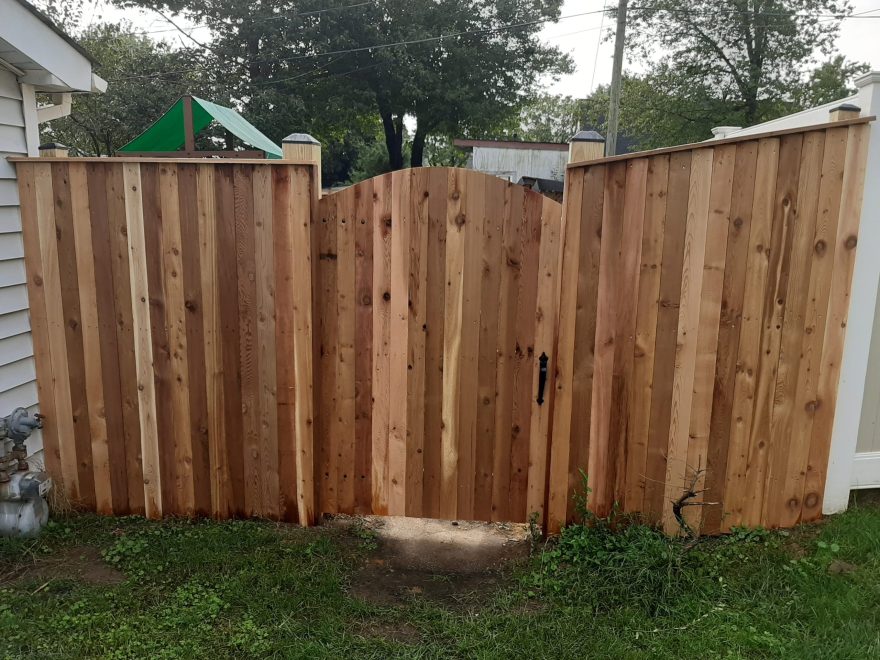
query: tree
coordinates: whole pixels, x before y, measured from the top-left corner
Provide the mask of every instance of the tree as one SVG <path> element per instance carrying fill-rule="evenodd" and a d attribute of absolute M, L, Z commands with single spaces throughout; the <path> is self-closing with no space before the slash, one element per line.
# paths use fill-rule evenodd
<path fill-rule="evenodd" d="M 403 167 L 404 117 L 414 116 L 411 165 L 418 166 L 424 162 L 425 144 L 430 135 L 480 131 L 515 113 L 524 100 L 534 93 L 542 76 L 567 71 L 570 67 L 569 59 L 556 49 L 542 44 L 536 36 L 544 22 L 558 19 L 561 0 L 451 0 L 441 3 L 430 0 L 381 0 L 365 8 L 361 16 L 346 11 L 334 21 L 321 23 L 315 33 L 321 49 L 337 50 L 354 45 L 363 46 L 411 42 L 400 46 L 356 51 L 346 63 L 348 82 L 371 92 L 382 123 L 391 169 Z"/>
<path fill-rule="evenodd" d="M 695 87 L 699 93 L 727 106 L 722 123 L 749 125 L 772 118 L 807 100 L 809 96 L 802 93 L 819 58 L 831 56 L 840 24 L 840 17 L 851 14 L 850 0 L 655 0 L 649 5 L 631 8 L 627 41 L 631 53 L 650 65 L 651 74 L 665 86 L 659 90 L 671 97 Z M 833 58 L 824 65 L 823 78 L 841 80 L 854 69 L 841 58 Z M 658 61 L 657 50 L 667 53 Z"/>
<path fill-rule="evenodd" d="M 525 102 L 520 109 L 517 115 L 495 127 L 490 137 L 508 139 L 519 139 L 527 141 L 554 142 L 566 142 L 587 123 L 586 107 L 590 99 L 576 99 L 570 96 L 541 94 Z M 489 137 L 485 134 L 479 137 Z"/>
<path fill-rule="evenodd" d="M 855 77 L 870 70 L 870 66 L 864 63 L 858 63 L 848 62 L 843 55 L 836 55 L 811 71 L 807 83 L 800 89 L 794 91 L 795 103 L 799 108 L 808 108 L 837 100 L 856 93 L 852 83 Z"/>
<path fill-rule="evenodd" d="M 34 0 L 33 4 L 56 25 L 67 33 L 72 35 L 77 33 L 82 22 L 84 11 L 85 0 Z"/>
<path fill-rule="evenodd" d="M 107 91 L 102 94 L 75 95 L 69 117 L 52 121 L 43 126 L 43 140 L 64 143 L 78 153 L 88 155 L 109 155 L 138 134 L 163 113 L 182 94 L 199 93 L 208 86 L 189 67 L 196 54 L 187 49 L 172 50 L 169 44 L 133 34 L 130 23 L 97 25 L 79 34 L 78 41 L 98 62 L 96 73 L 109 81 Z"/>
<path fill-rule="evenodd" d="M 711 128 L 720 124 L 714 119 L 724 112 L 723 104 L 698 85 L 672 89 L 663 79 L 662 69 L 646 77 L 624 76 L 621 97 L 621 130 L 618 142 L 618 151 L 623 152 L 637 149 L 647 149 L 702 140 L 711 135 Z M 609 105 L 609 86 L 603 84 L 585 99 L 577 99 L 567 96 L 542 95 L 525 104 L 517 117 L 480 136 L 484 137 L 535 141 L 566 142 L 581 129 L 595 130 L 604 135 Z"/>
<path fill-rule="evenodd" d="M 483 128 L 516 111 L 544 74 L 567 71 L 571 62 L 556 49 L 543 45 L 536 36 L 544 22 L 558 18 L 561 0 L 384 0 L 352 4 L 350 0 L 258 0 L 244 5 L 236 0 L 126 0 L 164 12 L 180 12 L 190 20 L 211 26 L 212 38 L 201 43 L 218 65 L 217 73 L 249 112 L 267 122 L 281 111 L 300 118 L 299 126 L 314 125 L 310 132 L 338 137 L 338 130 L 371 132 L 379 121 L 392 170 L 404 167 L 405 116 L 415 118 L 410 163 L 417 166 L 423 162 L 427 137 Z"/>

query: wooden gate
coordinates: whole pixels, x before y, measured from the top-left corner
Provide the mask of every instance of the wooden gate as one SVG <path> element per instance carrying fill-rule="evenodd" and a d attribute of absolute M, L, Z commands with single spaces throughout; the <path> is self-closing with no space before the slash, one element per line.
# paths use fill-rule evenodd
<path fill-rule="evenodd" d="M 499 179 L 469 170 L 434 168 L 397 171 L 318 199 L 315 167 L 294 162 L 124 159 L 21 159 L 17 160 L 30 309 L 47 468 L 72 499 L 106 514 L 258 516 L 311 523 L 319 513 L 349 512 L 520 522 L 536 512 L 551 532 L 572 519 L 582 470 L 589 475 L 588 507 L 599 516 L 618 508 L 677 533 L 682 525 L 672 502 L 689 497 L 684 519 L 692 528 L 715 533 L 737 525 L 785 527 L 820 516 L 858 236 L 870 120 L 861 119 L 569 165 L 566 175 L 565 219 L 560 204 Z"/>
<path fill-rule="evenodd" d="M 538 402 L 541 354 L 552 357 L 560 255 L 561 205 L 501 179 L 465 169 L 427 168 L 389 173 L 322 198 L 313 219 L 312 245 L 315 390 L 315 454 L 316 510 L 320 513 L 348 512 L 487 520 L 524 521 L 532 510 L 543 514 L 548 464 L 548 435 L 551 416 L 552 368 L 546 369 L 543 402 Z"/>

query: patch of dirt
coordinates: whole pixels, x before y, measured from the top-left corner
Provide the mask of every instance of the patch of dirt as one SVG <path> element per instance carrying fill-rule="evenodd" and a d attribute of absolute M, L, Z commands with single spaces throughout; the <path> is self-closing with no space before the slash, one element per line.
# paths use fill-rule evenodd
<path fill-rule="evenodd" d="M 413 645 L 418 644 L 421 640 L 421 632 L 414 626 L 405 622 L 392 622 L 368 621 L 360 625 L 356 631 L 356 634 L 368 638 L 380 638 L 390 641 Z"/>
<path fill-rule="evenodd" d="M 33 563 L 22 564 L 14 568 L 7 574 L 0 576 L 0 584 L 7 583 L 38 582 L 41 589 L 53 581 L 70 579 L 94 585 L 117 585 L 126 579 L 123 573 L 105 562 L 98 547 L 91 546 L 77 546 L 54 553 L 50 556 L 37 558 Z"/>
<path fill-rule="evenodd" d="M 827 568 L 829 574 L 836 575 L 852 573 L 858 570 L 858 566 L 854 564 L 841 560 L 833 560 Z"/>
<path fill-rule="evenodd" d="M 528 529 L 526 525 L 436 520 L 396 517 L 367 517 L 363 518 L 335 517 L 329 525 L 353 528 L 359 536 L 370 535 L 377 546 L 352 578 L 349 591 L 356 597 L 378 605 L 393 606 L 414 598 L 423 598 L 458 607 L 466 607 L 480 603 L 500 586 L 511 563 L 526 558 L 529 552 Z"/>

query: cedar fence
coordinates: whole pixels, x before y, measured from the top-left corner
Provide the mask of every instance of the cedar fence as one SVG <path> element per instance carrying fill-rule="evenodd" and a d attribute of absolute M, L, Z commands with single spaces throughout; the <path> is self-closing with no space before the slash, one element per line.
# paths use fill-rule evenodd
<path fill-rule="evenodd" d="M 290 162 L 121 159 L 18 159 L 29 295 L 47 467 L 72 497 L 105 514 L 258 516 L 310 523 L 320 513 L 366 513 L 523 522 L 535 511 L 553 532 L 573 516 L 581 469 L 589 476 L 589 508 L 603 516 L 616 505 L 675 532 L 679 527 L 670 503 L 692 488 L 696 493 L 684 514 L 689 525 L 713 533 L 738 525 L 788 526 L 820 516 L 861 205 L 868 126 L 864 119 L 736 140 L 715 142 L 570 165 L 563 205 L 488 175 L 445 167 L 390 173 L 318 199 L 314 167 Z"/>
<path fill-rule="evenodd" d="M 684 509 L 689 526 L 713 533 L 739 525 L 789 526 L 820 517 L 859 222 L 869 129 L 864 119 L 752 138 L 704 144 L 572 166 L 568 172 L 562 286 L 548 522 L 555 529 L 572 514 L 570 493 L 582 468 L 590 475 L 590 508 L 605 516 L 616 502 L 626 512 L 638 512 L 672 532 L 680 528 L 670 504 L 693 486 L 695 506 Z"/>
<path fill-rule="evenodd" d="M 46 415 L 44 438 L 46 466 L 73 498 L 102 513 L 161 515 L 261 516 L 308 522 L 313 518 L 312 455 L 310 208 L 313 196 L 311 167 L 261 162 L 239 162 L 99 159 L 19 162 L 18 168 L 30 303 L 41 411 Z"/>
<path fill-rule="evenodd" d="M 420 168 L 383 175 L 320 199 L 312 240 L 315 257 L 315 400 L 321 402 L 316 420 L 317 507 L 323 512 L 354 512 L 464 519 L 525 521 L 530 511 L 540 511 L 545 497 L 550 403 L 537 403 L 539 355 L 553 351 L 562 206 L 525 188 L 478 172 L 444 168 Z"/>

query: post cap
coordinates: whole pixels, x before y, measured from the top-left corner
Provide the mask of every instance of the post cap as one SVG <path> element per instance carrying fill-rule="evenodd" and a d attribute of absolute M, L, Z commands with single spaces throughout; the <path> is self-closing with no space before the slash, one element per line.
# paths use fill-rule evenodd
<path fill-rule="evenodd" d="M 846 112 L 861 112 L 861 108 L 853 104 L 849 103 L 844 103 L 840 105 L 830 109 L 829 112 L 841 111 Z"/>
<path fill-rule="evenodd" d="M 306 133 L 293 133 L 282 139 L 282 144 L 307 144 L 320 145 L 320 143 L 312 136 Z"/>
<path fill-rule="evenodd" d="M 605 142 L 605 138 L 597 132 L 592 130 L 581 130 L 571 138 L 570 142 Z"/>
<path fill-rule="evenodd" d="M 38 150 L 47 150 L 64 149 L 68 149 L 68 147 L 60 143 L 47 143 L 39 145 Z"/>

